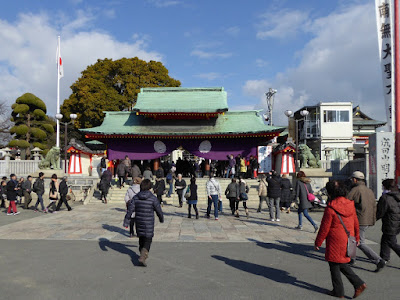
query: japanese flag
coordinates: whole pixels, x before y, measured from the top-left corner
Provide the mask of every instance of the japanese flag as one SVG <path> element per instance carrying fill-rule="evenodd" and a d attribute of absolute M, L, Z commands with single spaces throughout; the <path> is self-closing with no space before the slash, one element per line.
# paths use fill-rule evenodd
<path fill-rule="evenodd" d="M 63 63 L 60 51 L 60 37 L 58 37 L 57 52 L 57 63 L 58 77 L 59 79 L 63 77 L 64 75 L 63 67 Z"/>

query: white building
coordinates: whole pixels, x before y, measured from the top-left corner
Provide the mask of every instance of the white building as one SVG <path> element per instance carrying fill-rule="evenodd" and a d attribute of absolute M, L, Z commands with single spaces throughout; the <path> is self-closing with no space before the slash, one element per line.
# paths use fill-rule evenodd
<path fill-rule="evenodd" d="M 307 144 L 315 154 L 319 156 L 322 160 L 326 160 L 324 149 L 331 148 L 331 159 L 343 159 L 347 158 L 347 149 L 353 147 L 353 113 L 352 102 L 321 102 L 315 106 L 306 106 L 295 112 L 294 117 L 298 124 L 297 128 L 298 130 L 299 144 Z M 309 113 L 305 118 L 299 113 L 306 109 Z"/>

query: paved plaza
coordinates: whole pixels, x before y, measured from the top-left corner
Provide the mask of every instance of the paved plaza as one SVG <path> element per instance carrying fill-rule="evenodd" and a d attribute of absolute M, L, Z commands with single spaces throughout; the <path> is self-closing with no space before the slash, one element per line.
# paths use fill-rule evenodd
<path fill-rule="evenodd" d="M 297 213 L 283 214 L 279 223 L 267 221 L 268 213 L 257 213 L 253 207 L 248 219 L 243 215 L 239 220 L 228 214 L 222 215 L 218 221 L 204 218 L 205 206 L 200 209 L 202 217 L 198 219 L 187 219 L 186 208 L 164 205 L 165 223 L 156 225 L 156 234 L 146 269 L 137 265 L 139 255 L 137 238 L 129 239 L 127 230 L 121 226 L 125 208 L 119 204 L 107 205 L 101 204 L 73 205 L 73 212 L 62 211 L 56 214 L 46 214 L 23 211 L 17 216 L 0 215 L 0 299 L 299 299 L 331 299 L 326 293 L 331 287 L 328 264 L 324 260 L 324 253 L 314 251 L 313 246 L 315 235 L 311 226 L 306 223 L 302 232 L 293 229 L 297 224 Z M 380 273 L 374 273 L 375 266 L 368 262 L 361 253 L 354 270 L 368 284 L 368 289 L 360 299 L 397 299 L 400 289 L 397 283 L 400 264 L 400 259 L 392 254 L 391 264 Z M 369 232 L 370 244 L 374 250 L 379 251 L 380 225 L 379 221 Z M 352 287 L 344 279 L 347 299 L 353 295 Z M 322 216 L 322 211 L 310 213 L 318 223 Z"/>
<path fill-rule="evenodd" d="M 297 225 L 297 212 L 288 214 L 282 211 L 280 222 L 269 222 L 269 215 L 265 209 L 262 213 L 257 213 L 255 208 L 249 208 L 250 214 L 249 219 L 241 208 L 241 218 L 236 218 L 230 214 L 229 210 L 225 210 L 224 214 L 220 215 L 217 221 L 212 217 L 209 219 L 205 218 L 206 206 L 200 206 L 200 219 L 187 218 L 187 205 L 182 208 L 171 205 L 164 205 L 163 209 L 165 220 L 161 225 L 156 219 L 155 236 L 153 241 L 184 242 L 245 242 L 249 241 L 272 242 L 282 240 L 293 243 L 313 243 L 315 237 L 314 228 L 304 219 L 304 229 L 300 232 L 294 229 Z M 29 215 L 35 214 L 33 218 L 24 219 L 24 211 L 18 216 L 1 216 L 3 224 L 0 228 L 0 239 L 66 240 L 94 240 L 107 239 L 111 241 L 124 241 L 129 239 L 129 232 L 121 226 L 125 215 L 124 204 L 114 203 L 109 205 L 99 204 L 94 204 L 75 206 L 71 212 L 64 210 L 54 214 L 33 213 L 29 211 Z M 322 215 L 321 211 L 311 214 L 315 221 L 319 222 Z M 12 220 L 12 223 L 7 224 L 7 220 Z"/>

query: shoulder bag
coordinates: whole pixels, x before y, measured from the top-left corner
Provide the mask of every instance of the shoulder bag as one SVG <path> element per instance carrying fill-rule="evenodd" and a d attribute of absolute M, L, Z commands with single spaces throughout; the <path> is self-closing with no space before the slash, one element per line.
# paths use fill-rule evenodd
<path fill-rule="evenodd" d="M 185 195 L 184 194 L 185 199 L 187 199 L 191 197 L 190 185 L 188 185 Z"/>
<path fill-rule="evenodd" d="M 313 202 L 315 199 L 315 195 L 311 193 L 309 193 L 308 189 L 306 184 L 304 182 L 304 185 L 306 189 L 307 193 L 307 197 L 308 201 Z"/>
<path fill-rule="evenodd" d="M 350 235 L 350 233 L 347 229 L 341 217 L 338 212 L 335 211 L 345 231 L 348 238 L 347 247 L 347 251 L 346 255 L 351 258 L 356 258 L 357 242 L 355 237 Z"/>

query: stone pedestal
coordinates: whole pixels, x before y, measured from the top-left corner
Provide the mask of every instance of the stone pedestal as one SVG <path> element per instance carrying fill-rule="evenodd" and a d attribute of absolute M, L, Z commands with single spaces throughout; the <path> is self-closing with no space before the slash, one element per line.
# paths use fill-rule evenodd
<path fill-rule="evenodd" d="M 61 169 L 56 170 L 52 169 L 44 169 L 42 170 L 40 169 L 35 172 L 36 173 L 31 174 L 32 177 L 35 178 L 39 177 L 39 173 L 42 172 L 44 173 L 44 177 L 47 178 L 52 178 L 50 177 L 54 174 L 56 174 L 59 179 L 63 178 L 61 177 L 68 175 L 66 174 L 65 174 L 64 170 L 59 170 Z"/>

